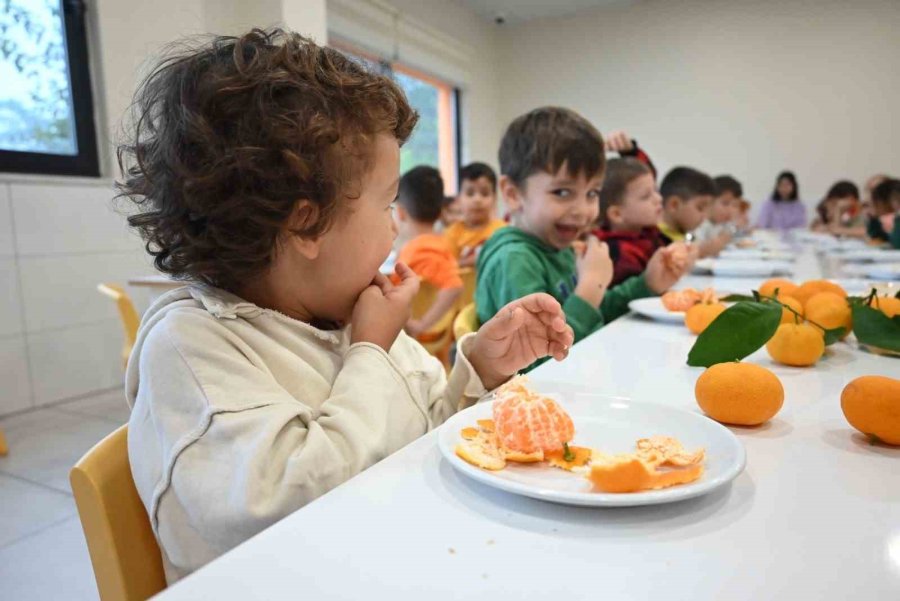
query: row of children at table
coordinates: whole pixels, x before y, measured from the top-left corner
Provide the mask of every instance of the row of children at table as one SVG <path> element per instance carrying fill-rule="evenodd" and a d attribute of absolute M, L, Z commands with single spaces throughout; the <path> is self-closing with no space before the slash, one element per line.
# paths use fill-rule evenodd
<path fill-rule="evenodd" d="M 865 197 L 861 198 L 859 187 L 849 180 L 842 180 L 834 184 L 817 207 L 817 215 L 811 226 L 814 231 L 826 232 L 837 236 L 864 239 L 874 244 L 889 244 L 894 248 L 900 248 L 900 180 L 883 174 L 870 177 L 865 186 Z"/>
<path fill-rule="evenodd" d="M 459 195 L 446 203 L 440 173 L 432 167 L 416 167 L 401 177 L 396 214 L 401 248 L 397 260 L 410 266 L 435 293 L 431 306 L 408 322 L 406 332 L 425 341 L 434 336 L 434 325 L 447 323 L 445 316 L 474 301 L 479 323 L 484 323 L 508 302 L 535 292 L 548 292 L 560 302 L 577 341 L 626 312 L 630 300 L 664 293 L 686 273 L 698 257 L 718 254 L 747 223 L 742 185 L 727 174 L 714 179 L 692 167 L 674 167 L 657 185 L 655 168 L 649 158 L 624 132 L 614 132 L 605 139 L 585 118 L 565 108 L 548 107 L 531 111 L 515 120 L 507 129 L 500 146 L 500 178 L 484 163 L 474 163 L 461 168 Z M 460 272 L 467 275 L 473 267 L 476 280 L 472 298 L 466 298 Z M 509 211 L 503 220 L 496 216 L 498 188 Z M 606 151 L 618 152 L 621 158 L 605 161 Z"/>

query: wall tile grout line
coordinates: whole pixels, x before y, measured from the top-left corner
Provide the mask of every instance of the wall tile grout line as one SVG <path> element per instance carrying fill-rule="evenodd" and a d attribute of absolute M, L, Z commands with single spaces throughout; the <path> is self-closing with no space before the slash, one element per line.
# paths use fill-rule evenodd
<path fill-rule="evenodd" d="M 28 378 L 28 395 L 30 407 L 35 407 L 34 372 L 31 359 L 31 352 L 29 338 L 25 330 L 26 319 L 25 312 L 25 303 L 23 281 L 19 256 L 19 247 L 15 216 L 12 188 L 11 184 L 7 183 L 7 196 L 9 200 L 9 214 L 13 251 L 13 260 L 16 276 L 18 291 L 20 327 L 23 333 L 23 343 L 25 351 L 25 361 Z"/>
<path fill-rule="evenodd" d="M 51 401 L 47 403 L 10 413 L 0 416 L 0 425 L 2 425 L 3 420 L 46 409 L 53 410 L 59 410 L 71 416 L 96 418 L 106 421 L 112 421 L 97 416 L 74 412 L 65 410 L 59 407 L 62 405 L 88 399 L 114 391 L 114 390 L 123 389 L 123 386 L 118 385 L 112 387 L 94 390 L 81 394 Z"/>

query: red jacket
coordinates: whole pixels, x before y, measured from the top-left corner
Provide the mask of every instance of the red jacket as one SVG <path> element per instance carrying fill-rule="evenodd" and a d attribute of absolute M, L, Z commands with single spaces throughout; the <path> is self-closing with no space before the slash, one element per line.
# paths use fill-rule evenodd
<path fill-rule="evenodd" d="M 605 229 L 598 229 L 593 232 L 600 240 L 606 242 L 609 247 L 609 253 L 614 265 L 614 272 L 610 287 L 614 286 L 633 276 L 643 273 L 651 257 L 656 250 L 667 245 L 657 227 L 647 227 L 638 232 L 623 231 L 615 232 Z"/>

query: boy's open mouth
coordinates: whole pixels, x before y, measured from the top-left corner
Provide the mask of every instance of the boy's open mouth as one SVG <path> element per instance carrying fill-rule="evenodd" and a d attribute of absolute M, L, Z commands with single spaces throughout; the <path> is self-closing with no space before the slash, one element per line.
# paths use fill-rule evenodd
<path fill-rule="evenodd" d="M 574 225 L 562 224 L 556 224 L 555 229 L 558 236 L 564 241 L 569 242 L 576 240 L 582 228 Z"/>

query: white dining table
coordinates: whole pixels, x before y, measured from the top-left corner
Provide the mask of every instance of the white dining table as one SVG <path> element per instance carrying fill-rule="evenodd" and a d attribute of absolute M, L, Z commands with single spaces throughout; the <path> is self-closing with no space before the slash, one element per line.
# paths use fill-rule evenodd
<path fill-rule="evenodd" d="M 846 423 L 840 408 L 840 390 L 855 377 L 872 374 L 900 377 L 900 360 L 859 350 L 852 338 L 833 346 L 814 368 L 792 368 L 773 364 L 764 349 L 747 358 L 776 372 L 785 387 L 785 406 L 771 421 L 757 428 L 730 428 L 747 450 L 747 467 L 732 483 L 702 497 L 665 505 L 628 508 L 589 508 L 558 505 L 506 493 L 466 478 L 442 458 L 433 431 L 215 560 L 158 596 L 165 601 L 196 599 L 388 599 L 393 600 L 508 599 L 562 600 L 661 599 L 900 599 L 900 449 L 873 445 Z M 703 369 L 687 367 L 685 359 L 695 339 L 682 325 L 654 322 L 628 314 L 576 345 L 564 363 L 548 362 L 529 374 L 534 381 L 588 385 L 600 394 L 668 405 L 699 413 L 693 387 Z M 691 276 L 679 285 L 747 292 L 762 280 Z M 794 277 L 796 281 L 822 276 L 813 248 L 801 247 Z"/>

